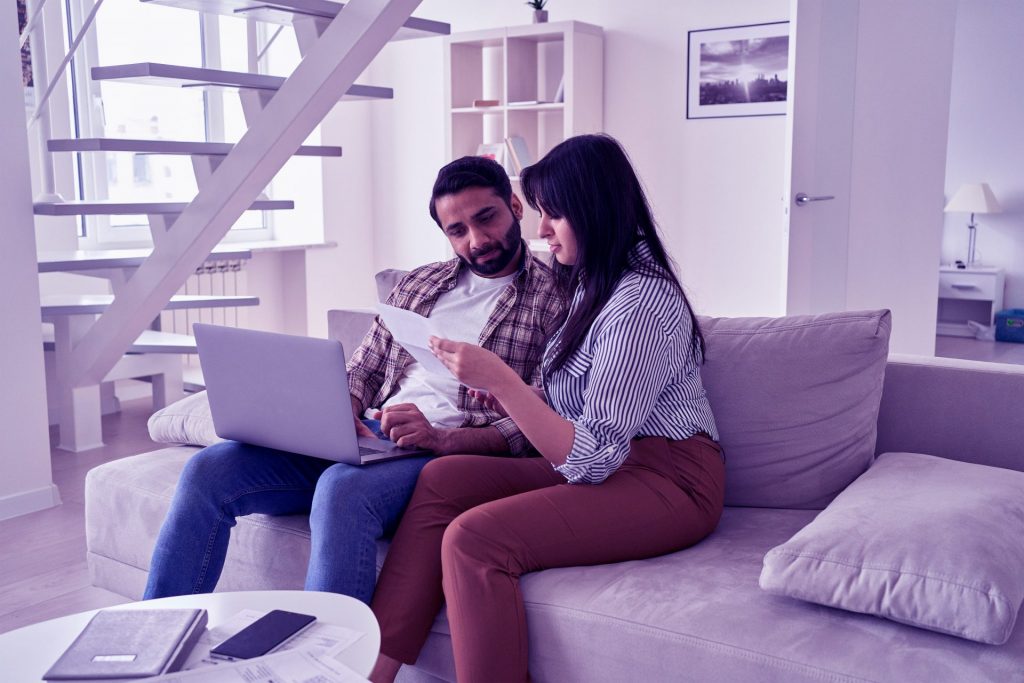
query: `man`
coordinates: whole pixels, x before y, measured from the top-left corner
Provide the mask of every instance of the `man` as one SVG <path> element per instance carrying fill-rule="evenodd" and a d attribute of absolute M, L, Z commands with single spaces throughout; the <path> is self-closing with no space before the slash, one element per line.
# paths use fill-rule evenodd
<path fill-rule="evenodd" d="M 305 589 L 343 593 L 370 603 L 376 576 L 376 540 L 393 533 L 408 502 L 420 470 L 434 456 L 460 452 L 521 456 L 530 446 L 512 421 L 489 410 L 454 379 L 429 374 L 398 345 L 378 317 L 348 364 L 351 402 L 360 434 L 387 436 L 402 446 L 423 448 L 434 454 L 362 466 L 353 466 L 231 441 L 209 446 L 187 462 L 153 552 L 145 598 L 213 591 L 223 566 L 231 527 L 238 516 L 256 513 L 276 515 L 310 513 L 311 547 Z M 496 353 L 526 380 L 538 385 L 544 344 L 561 322 L 564 305 L 549 269 L 530 254 L 519 230 L 523 208 L 500 164 L 480 157 L 465 157 L 442 167 L 435 182 L 429 211 L 452 245 L 458 258 L 417 268 L 401 279 L 387 302 L 438 320 L 451 338 L 472 339 Z M 380 420 L 361 419 L 366 410 Z"/>

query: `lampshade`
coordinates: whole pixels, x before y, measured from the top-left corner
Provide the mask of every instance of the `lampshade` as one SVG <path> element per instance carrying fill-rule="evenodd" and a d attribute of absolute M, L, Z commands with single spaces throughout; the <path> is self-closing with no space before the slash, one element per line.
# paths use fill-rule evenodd
<path fill-rule="evenodd" d="M 983 213 L 1001 213 L 1001 207 L 986 182 L 975 184 L 963 184 L 944 208 L 944 212 Z"/>

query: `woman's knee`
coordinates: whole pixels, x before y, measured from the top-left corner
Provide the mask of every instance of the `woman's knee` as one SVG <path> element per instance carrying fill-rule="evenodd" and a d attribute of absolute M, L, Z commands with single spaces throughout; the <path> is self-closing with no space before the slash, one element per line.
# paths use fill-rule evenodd
<path fill-rule="evenodd" d="M 514 553 L 514 545 L 511 541 L 507 528 L 501 521 L 488 511 L 485 505 L 473 508 L 463 513 L 450 523 L 445 532 L 442 541 L 442 560 L 446 565 L 467 559 L 506 566 L 510 564 L 508 560 Z"/>
<path fill-rule="evenodd" d="M 428 462 L 420 472 L 417 484 L 417 493 L 420 497 L 427 493 L 433 498 L 448 500 L 459 497 L 465 490 L 473 490 L 473 476 L 477 470 L 480 456 L 462 455 L 454 455 L 437 458 Z"/>

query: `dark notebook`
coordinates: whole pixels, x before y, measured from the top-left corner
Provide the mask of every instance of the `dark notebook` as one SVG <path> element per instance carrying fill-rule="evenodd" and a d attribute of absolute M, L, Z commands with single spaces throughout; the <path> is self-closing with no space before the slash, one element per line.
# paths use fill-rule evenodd
<path fill-rule="evenodd" d="M 156 609 L 124 610 L 110 609 L 98 612 L 86 626 L 83 631 L 46 673 L 43 679 L 55 681 L 76 680 L 131 679 L 149 677 L 178 670 L 205 629 L 208 613 L 203 609 Z"/>

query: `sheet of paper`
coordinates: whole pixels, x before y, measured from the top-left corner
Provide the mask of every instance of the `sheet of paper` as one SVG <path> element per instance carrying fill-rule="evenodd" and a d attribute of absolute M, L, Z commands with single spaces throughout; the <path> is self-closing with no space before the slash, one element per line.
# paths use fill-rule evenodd
<path fill-rule="evenodd" d="M 332 658 L 307 649 L 292 649 L 247 660 L 223 663 L 215 667 L 204 667 L 147 679 L 154 681 L 184 681 L 188 683 L 308 683 L 312 681 L 319 683 L 366 683 L 367 679 L 361 676 L 342 663 Z"/>
<path fill-rule="evenodd" d="M 312 626 L 286 642 L 279 651 L 303 649 L 332 659 L 363 637 L 364 633 L 338 625 L 322 622 L 318 620 Z M 182 672 L 207 667 L 221 667 L 234 664 L 231 660 L 210 657 L 210 650 L 217 645 L 255 621 L 267 612 L 247 608 L 239 612 L 223 623 L 206 631 L 197 642 L 182 668 Z"/>
<path fill-rule="evenodd" d="M 429 349 L 428 340 L 430 336 L 446 337 L 440 330 L 435 330 L 431 320 L 411 311 L 378 303 L 377 309 L 389 331 L 398 343 L 408 351 L 410 355 L 428 371 L 432 373 L 451 377 L 452 373 L 433 354 Z"/>

